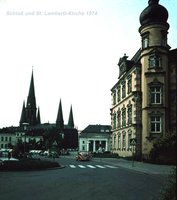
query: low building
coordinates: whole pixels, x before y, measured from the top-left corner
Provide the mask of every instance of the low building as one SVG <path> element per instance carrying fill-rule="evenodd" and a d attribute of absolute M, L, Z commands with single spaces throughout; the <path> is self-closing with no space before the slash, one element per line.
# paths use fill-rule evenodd
<path fill-rule="evenodd" d="M 4 132 L 0 133 L 0 149 L 8 148 L 10 144 L 13 145 L 17 144 L 16 143 L 16 135 L 13 133 L 2 133 Z"/>
<path fill-rule="evenodd" d="M 83 151 L 98 152 L 110 151 L 111 147 L 111 126 L 107 125 L 89 125 L 82 131 L 81 132 L 79 138 L 79 151 Z"/>

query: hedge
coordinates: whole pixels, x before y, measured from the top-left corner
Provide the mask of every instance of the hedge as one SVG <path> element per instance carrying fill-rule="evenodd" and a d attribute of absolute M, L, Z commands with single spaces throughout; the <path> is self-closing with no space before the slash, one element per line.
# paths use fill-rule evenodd
<path fill-rule="evenodd" d="M 47 169 L 51 168 L 60 167 L 59 163 L 50 161 L 38 160 L 33 160 L 25 159 L 27 160 L 13 161 L 4 161 L 2 165 L 0 165 L 0 171 L 21 171 L 25 170 L 23 171 L 34 170 L 40 170 Z"/>

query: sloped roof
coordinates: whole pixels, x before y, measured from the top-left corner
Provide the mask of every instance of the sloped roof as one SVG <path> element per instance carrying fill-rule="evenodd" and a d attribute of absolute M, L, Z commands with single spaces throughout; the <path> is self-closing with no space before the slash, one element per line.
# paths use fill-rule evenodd
<path fill-rule="evenodd" d="M 100 134 L 106 133 L 110 133 L 111 131 L 111 126 L 109 125 L 88 125 L 81 133 L 81 135 L 85 133 L 102 133 Z"/>

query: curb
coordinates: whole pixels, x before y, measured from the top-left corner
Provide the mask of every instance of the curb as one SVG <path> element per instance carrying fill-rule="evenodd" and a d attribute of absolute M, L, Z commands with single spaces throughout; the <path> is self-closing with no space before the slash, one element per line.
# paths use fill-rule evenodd
<path fill-rule="evenodd" d="M 132 170 L 136 172 L 145 174 L 150 175 L 169 175 L 171 170 L 172 170 L 173 167 L 171 167 L 171 169 L 168 173 L 165 171 L 160 171 L 162 172 L 156 171 L 152 171 L 152 170 L 137 168 L 136 166 L 132 167 L 134 166 L 125 166 L 118 163 L 111 162 L 103 160 L 95 159 L 95 161 L 98 161 L 109 164 L 111 163 L 111 164 L 119 167 L 125 169 L 129 170 L 133 171 Z"/>

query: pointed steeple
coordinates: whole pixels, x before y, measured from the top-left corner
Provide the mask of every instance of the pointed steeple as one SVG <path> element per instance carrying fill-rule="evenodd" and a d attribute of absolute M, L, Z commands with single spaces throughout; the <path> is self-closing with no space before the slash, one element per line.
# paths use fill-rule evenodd
<path fill-rule="evenodd" d="M 62 109 L 61 98 L 60 100 L 59 107 L 56 121 L 56 126 L 59 130 L 63 130 L 64 126 L 63 114 Z"/>
<path fill-rule="evenodd" d="M 25 104 L 25 100 L 23 103 L 21 115 L 20 122 L 20 126 L 24 125 L 22 124 L 27 122 L 26 119 L 26 115 Z"/>
<path fill-rule="evenodd" d="M 36 100 L 35 95 L 34 82 L 33 73 L 33 69 L 32 72 L 30 85 L 27 101 L 27 107 L 34 108 L 36 109 Z"/>
<path fill-rule="evenodd" d="M 36 125 L 36 112 L 37 108 L 36 107 L 36 103 L 35 92 L 34 85 L 33 70 L 32 71 L 30 86 L 29 91 L 27 99 L 26 110 L 26 115 L 27 121 L 29 124 L 30 125 Z"/>
<path fill-rule="evenodd" d="M 37 117 L 36 122 L 37 124 L 41 124 L 40 112 L 40 108 L 38 107 L 37 113 Z"/>
<path fill-rule="evenodd" d="M 70 112 L 69 116 L 68 125 L 70 128 L 74 128 L 74 124 L 73 115 L 72 106 L 71 104 Z"/>

